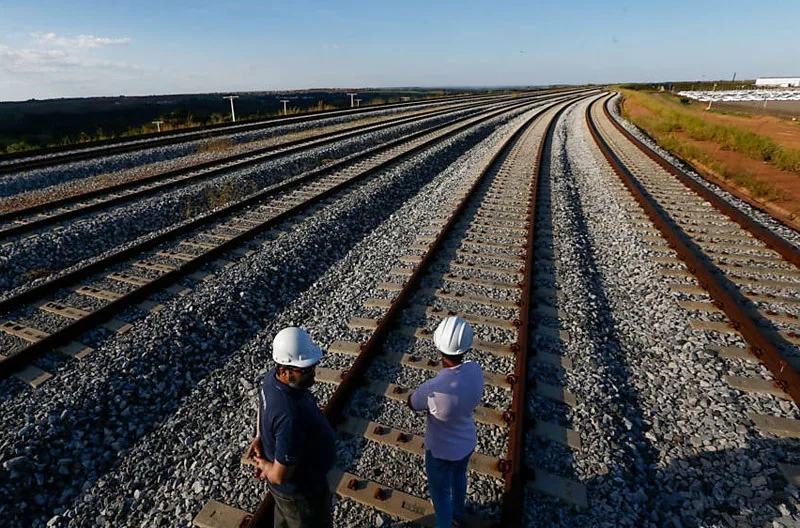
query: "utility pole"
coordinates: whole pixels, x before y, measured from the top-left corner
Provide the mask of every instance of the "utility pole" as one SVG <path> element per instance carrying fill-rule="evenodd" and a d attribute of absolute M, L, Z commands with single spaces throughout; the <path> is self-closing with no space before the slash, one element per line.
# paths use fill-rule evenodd
<path fill-rule="evenodd" d="M 281 99 L 280 102 L 283 103 L 283 115 L 286 116 L 287 114 L 287 104 L 289 100 L 287 99 Z"/>
<path fill-rule="evenodd" d="M 707 105 L 706 111 L 710 110 L 712 106 L 714 94 L 715 91 L 717 86 L 717 83 L 714 83 L 712 93 L 710 97 L 708 107 Z"/>
<path fill-rule="evenodd" d="M 161 131 L 160 126 L 164 122 L 159 120 L 160 121 L 152 121 L 152 123 L 157 125 L 157 132 L 159 132 Z"/>
<path fill-rule="evenodd" d="M 359 94 L 355 93 L 349 93 L 346 95 L 349 95 L 351 99 L 351 108 L 355 107 L 354 106 L 354 96 Z"/>
<path fill-rule="evenodd" d="M 360 107 L 360 103 L 361 99 L 357 99 L 359 98 L 355 99 L 356 105 L 356 107 Z"/>
<path fill-rule="evenodd" d="M 232 101 L 240 96 L 234 95 L 231 95 L 223 97 L 223 99 L 229 99 L 230 101 L 231 110 L 232 122 L 236 122 L 235 112 L 234 107 L 234 101 Z"/>

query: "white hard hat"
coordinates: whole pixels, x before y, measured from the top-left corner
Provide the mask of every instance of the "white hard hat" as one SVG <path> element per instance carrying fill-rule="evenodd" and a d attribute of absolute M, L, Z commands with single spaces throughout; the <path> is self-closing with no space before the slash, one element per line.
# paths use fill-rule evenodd
<path fill-rule="evenodd" d="M 437 348 L 443 353 L 447 355 L 459 355 L 464 353 L 472 346 L 473 340 L 473 332 L 471 326 L 461 318 L 457 316 L 450 316 L 442 320 L 434 332 L 434 342 Z"/>
<path fill-rule="evenodd" d="M 274 361 L 280 365 L 302 368 L 309 367 L 318 363 L 322 356 L 322 352 L 320 348 L 315 345 L 308 334 L 302 329 L 295 327 L 288 327 L 281 330 L 275 337 L 272 344 L 273 356 Z"/>

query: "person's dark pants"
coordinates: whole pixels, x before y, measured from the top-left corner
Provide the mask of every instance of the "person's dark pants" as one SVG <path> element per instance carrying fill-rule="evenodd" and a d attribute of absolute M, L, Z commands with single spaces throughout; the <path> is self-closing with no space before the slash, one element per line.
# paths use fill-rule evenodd
<path fill-rule="evenodd" d="M 274 515 L 274 528 L 332 528 L 331 493 L 327 487 L 313 495 L 287 495 L 277 491 L 270 484 L 269 488 L 275 502 Z"/>
<path fill-rule="evenodd" d="M 433 504 L 437 528 L 451 528 L 454 519 L 463 520 L 465 513 L 465 507 L 467 483 L 467 471 L 472 451 L 462 459 L 453 461 L 435 458 L 430 451 L 426 449 L 425 462 L 430 496 Z"/>

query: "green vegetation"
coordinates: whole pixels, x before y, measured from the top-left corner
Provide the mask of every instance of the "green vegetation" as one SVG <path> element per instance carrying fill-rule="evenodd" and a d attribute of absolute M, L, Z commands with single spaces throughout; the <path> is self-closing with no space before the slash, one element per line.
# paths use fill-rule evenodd
<path fill-rule="evenodd" d="M 673 92 L 688 91 L 694 90 L 698 91 L 709 90 L 714 90 L 716 85 L 716 90 L 728 90 L 749 89 L 755 86 L 755 80 L 729 81 L 704 81 L 667 82 L 657 83 L 636 83 L 624 84 L 617 87 L 618 89 L 636 91 L 643 91 L 647 92 L 662 89 Z"/>
<path fill-rule="evenodd" d="M 786 197 L 782 191 L 770 183 L 756 181 L 749 172 L 732 168 L 714 159 L 700 147 L 682 139 L 677 133 L 683 133 L 695 141 L 706 141 L 715 143 L 725 150 L 733 151 L 753 159 L 768 162 L 780 169 L 800 174 L 800 150 L 784 148 L 777 144 L 771 139 L 731 125 L 717 125 L 710 123 L 682 108 L 681 104 L 663 97 L 658 97 L 640 92 L 623 91 L 625 98 L 632 100 L 649 111 L 651 115 L 634 117 L 630 113 L 627 108 L 623 107 L 624 117 L 646 131 L 656 140 L 659 145 L 684 159 L 693 161 L 723 178 L 746 189 L 755 197 L 767 200 L 778 200 Z"/>
<path fill-rule="evenodd" d="M 196 149 L 196 153 L 211 152 L 217 152 L 227 150 L 231 148 L 232 144 L 231 140 L 226 138 L 219 139 L 206 141 L 200 144 Z"/>
<path fill-rule="evenodd" d="M 673 96 L 657 97 L 640 93 L 628 92 L 624 95 L 632 99 L 652 113 L 655 117 L 641 120 L 647 122 L 645 128 L 660 136 L 680 131 L 697 141 L 710 141 L 719 145 L 723 149 L 739 153 L 756 160 L 768 162 L 781 170 L 800 174 L 800 150 L 782 147 L 770 138 L 732 125 L 720 125 L 711 123 L 685 110 L 670 100 Z"/>
<path fill-rule="evenodd" d="M 10 153 L 22 152 L 24 151 L 35 150 L 37 147 L 28 143 L 24 141 L 18 141 L 9 145 L 4 148 L 5 152 Z"/>
<path fill-rule="evenodd" d="M 211 186 L 204 189 L 203 195 L 192 203 L 187 204 L 184 210 L 184 218 L 190 219 L 201 214 L 240 200 L 258 190 L 257 186 L 254 182 L 250 181 L 239 186 L 237 186 L 229 182 L 219 186 Z"/>

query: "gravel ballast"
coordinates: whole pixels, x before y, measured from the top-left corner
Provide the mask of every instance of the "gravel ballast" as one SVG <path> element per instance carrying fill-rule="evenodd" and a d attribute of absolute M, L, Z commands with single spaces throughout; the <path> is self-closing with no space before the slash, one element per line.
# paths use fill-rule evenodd
<path fill-rule="evenodd" d="M 252 254 L 230 258 L 232 267 L 205 269 L 215 275 L 208 281 L 186 278 L 180 284 L 193 289 L 184 297 L 156 296 L 166 307 L 152 314 L 133 308 L 118 316 L 135 326 L 122 336 L 101 328 L 81 339 L 97 349 L 80 362 L 51 355 L 38 361 L 56 376 L 34 392 L 15 379 L 0 379 L 0 515 L 8 526 L 188 526 L 204 504 L 213 499 L 252 513 L 267 490 L 239 460 L 255 433 L 256 395 L 264 373 L 272 367 L 271 338 L 284 326 L 302 325 L 323 348 L 336 340 L 359 340 L 370 334 L 346 327 L 352 317 L 378 317 L 381 312 L 361 306 L 367 298 L 387 297 L 377 283 L 401 280 L 388 271 L 408 264 L 397 261 L 450 202 L 453 193 L 475 174 L 484 158 L 526 114 L 518 112 L 459 135 L 334 196 L 247 245 Z M 723 375 L 770 376 L 760 364 L 721 358 L 708 347 L 744 344 L 740 337 L 692 330 L 688 319 L 702 315 L 683 310 L 676 301 L 695 298 L 670 290 L 653 257 L 670 255 L 647 244 L 636 227 L 643 216 L 624 207 L 631 199 L 594 145 L 584 123 L 585 102 L 563 113 L 552 144 L 553 156 L 539 203 L 535 284 L 560 291 L 551 301 L 559 315 L 539 318 L 530 336 L 538 351 L 567 356 L 573 365 L 570 371 L 530 360 L 529 378 L 564 385 L 579 401 L 574 409 L 528 394 L 525 407 L 534 418 L 574 428 L 583 444 L 577 451 L 526 434 L 527 464 L 587 485 L 590 508 L 581 512 L 550 496 L 528 490 L 524 498 L 528 526 L 680 527 L 799 526 L 798 490 L 786 484 L 777 463 L 800 464 L 798 440 L 768 438 L 753 427 L 747 412 L 800 419 L 794 403 L 732 390 Z M 338 467 L 422 497 L 428 497 L 422 459 L 337 432 Z M 424 432 L 424 415 L 411 415 L 398 403 L 359 392 L 347 411 L 419 434 Z M 407 526 L 404 522 L 346 499 L 334 499 L 334 526 Z M 488 517 L 498 515 L 502 481 L 469 473 L 468 509 Z M 413 388 L 433 374 L 377 360 L 370 372 L 377 378 Z M 505 454 L 505 432 L 479 425 L 479 450 L 497 457 Z M 431 357 L 432 343 L 391 338 L 386 347 Z M 487 386 L 484 403 L 502 409 L 510 399 L 508 391 Z M 327 353 L 320 366 L 345 370 L 353 357 Z M 509 358 L 486 358 L 481 366 L 502 373 L 512 367 Z M 311 390 L 323 404 L 336 387 L 318 382 Z M 562 342 L 540 333 L 543 328 L 566 330 L 570 338 Z M 24 316 L 51 328 L 56 321 L 30 310 Z M 484 308 L 480 315 L 508 318 L 507 308 Z M 500 289 L 474 291 L 500 299 L 509 295 Z M 493 329 L 484 338 L 507 339 L 513 334 Z M 430 318 L 409 316 L 408 323 L 431 326 Z M 18 346 L 0 333 L 0 346 Z M 64 241 L 63 258 L 72 250 Z"/>
<path fill-rule="evenodd" d="M 140 238 L 144 240 L 155 235 L 160 231 L 214 209 L 231 198 L 242 197 L 252 192 L 269 187 L 318 167 L 327 160 L 344 158 L 376 145 L 449 120 L 474 114 L 474 110 L 457 112 L 454 116 L 432 118 L 423 121 L 361 136 L 335 144 L 321 147 L 262 164 L 237 170 L 215 178 L 93 215 L 71 221 L 61 229 L 23 238 L 20 242 L 0 249 L 0 291 L 6 291 L 6 295 L 13 293 L 12 289 L 28 284 L 28 277 L 62 269 Z"/>
<path fill-rule="evenodd" d="M 214 498 L 246 510 L 255 510 L 265 488 L 239 466 L 239 457 L 253 435 L 256 389 L 264 372 L 270 367 L 269 344 L 274 333 L 283 326 L 303 324 L 323 346 L 348 335 L 346 322 L 416 235 L 417 226 L 433 214 L 450 188 L 447 182 L 457 182 L 474 169 L 498 134 L 480 142 L 506 120 L 496 120 L 497 125 L 483 126 L 479 132 L 455 138 L 428 155 L 420 155 L 380 175 L 337 200 L 321 205 L 309 218 L 284 227 L 287 231 L 206 283 L 199 283 L 190 295 L 167 302 L 167 308 L 138 322 L 128 334 L 104 342 L 82 364 L 66 363 L 56 374 L 56 378 L 34 393 L 4 395 L 2 461 L 25 457 L 14 464 L 1 494 L 18 505 L 0 504 L 12 521 L 36 526 L 52 520 L 54 526 L 108 525 L 186 526 L 207 500 Z M 336 507 L 337 519 L 374 518 L 374 514 L 341 500 Z M 324 367 L 344 368 L 350 361 L 326 355 Z M 57 476 L 44 471 L 45 466 L 67 458 Z M 331 390 L 318 383 L 314 390 L 323 401 Z"/>
<path fill-rule="evenodd" d="M 577 395 L 580 403 L 569 418 L 584 442 L 566 471 L 579 478 L 588 487 L 589 511 L 579 513 L 551 498 L 538 494 L 528 494 L 527 510 L 530 526 L 712 526 L 763 525 L 779 518 L 789 526 L 797 522 L 797 490 L 785 484 L 776 463 L 794 461 L 797 441 L 767 439 L 754 429 L 746 413 L 753 410 L 753 397 L 731 389 L 722 378 L 731 367 L 708 351 L 708 346 L 729 344 L 715 334 L 692 330 L 688 324 L 689 315 L 675 303 L 679 295 L 670 291 L 631 222 L 631 215 L 620 205 L 631 200 L 597 151 L 584 125 L 585 103 L 567 113 L 555 139 L 552 183 L 553 245 L 556 250 L 556 279 L 563 296 L 561 325 L 570 332 L 570 342 L 563 344 L 564 353 L 572 359 L 573 369 L 566 374 L 569 389 Z M 540 444 L 532 444 L 527 457 L 532 464 L 548 455 Z M 762 398 L 760 411 L 778 415 L 782 407 L 775 398 L 766 409 Z"/>

